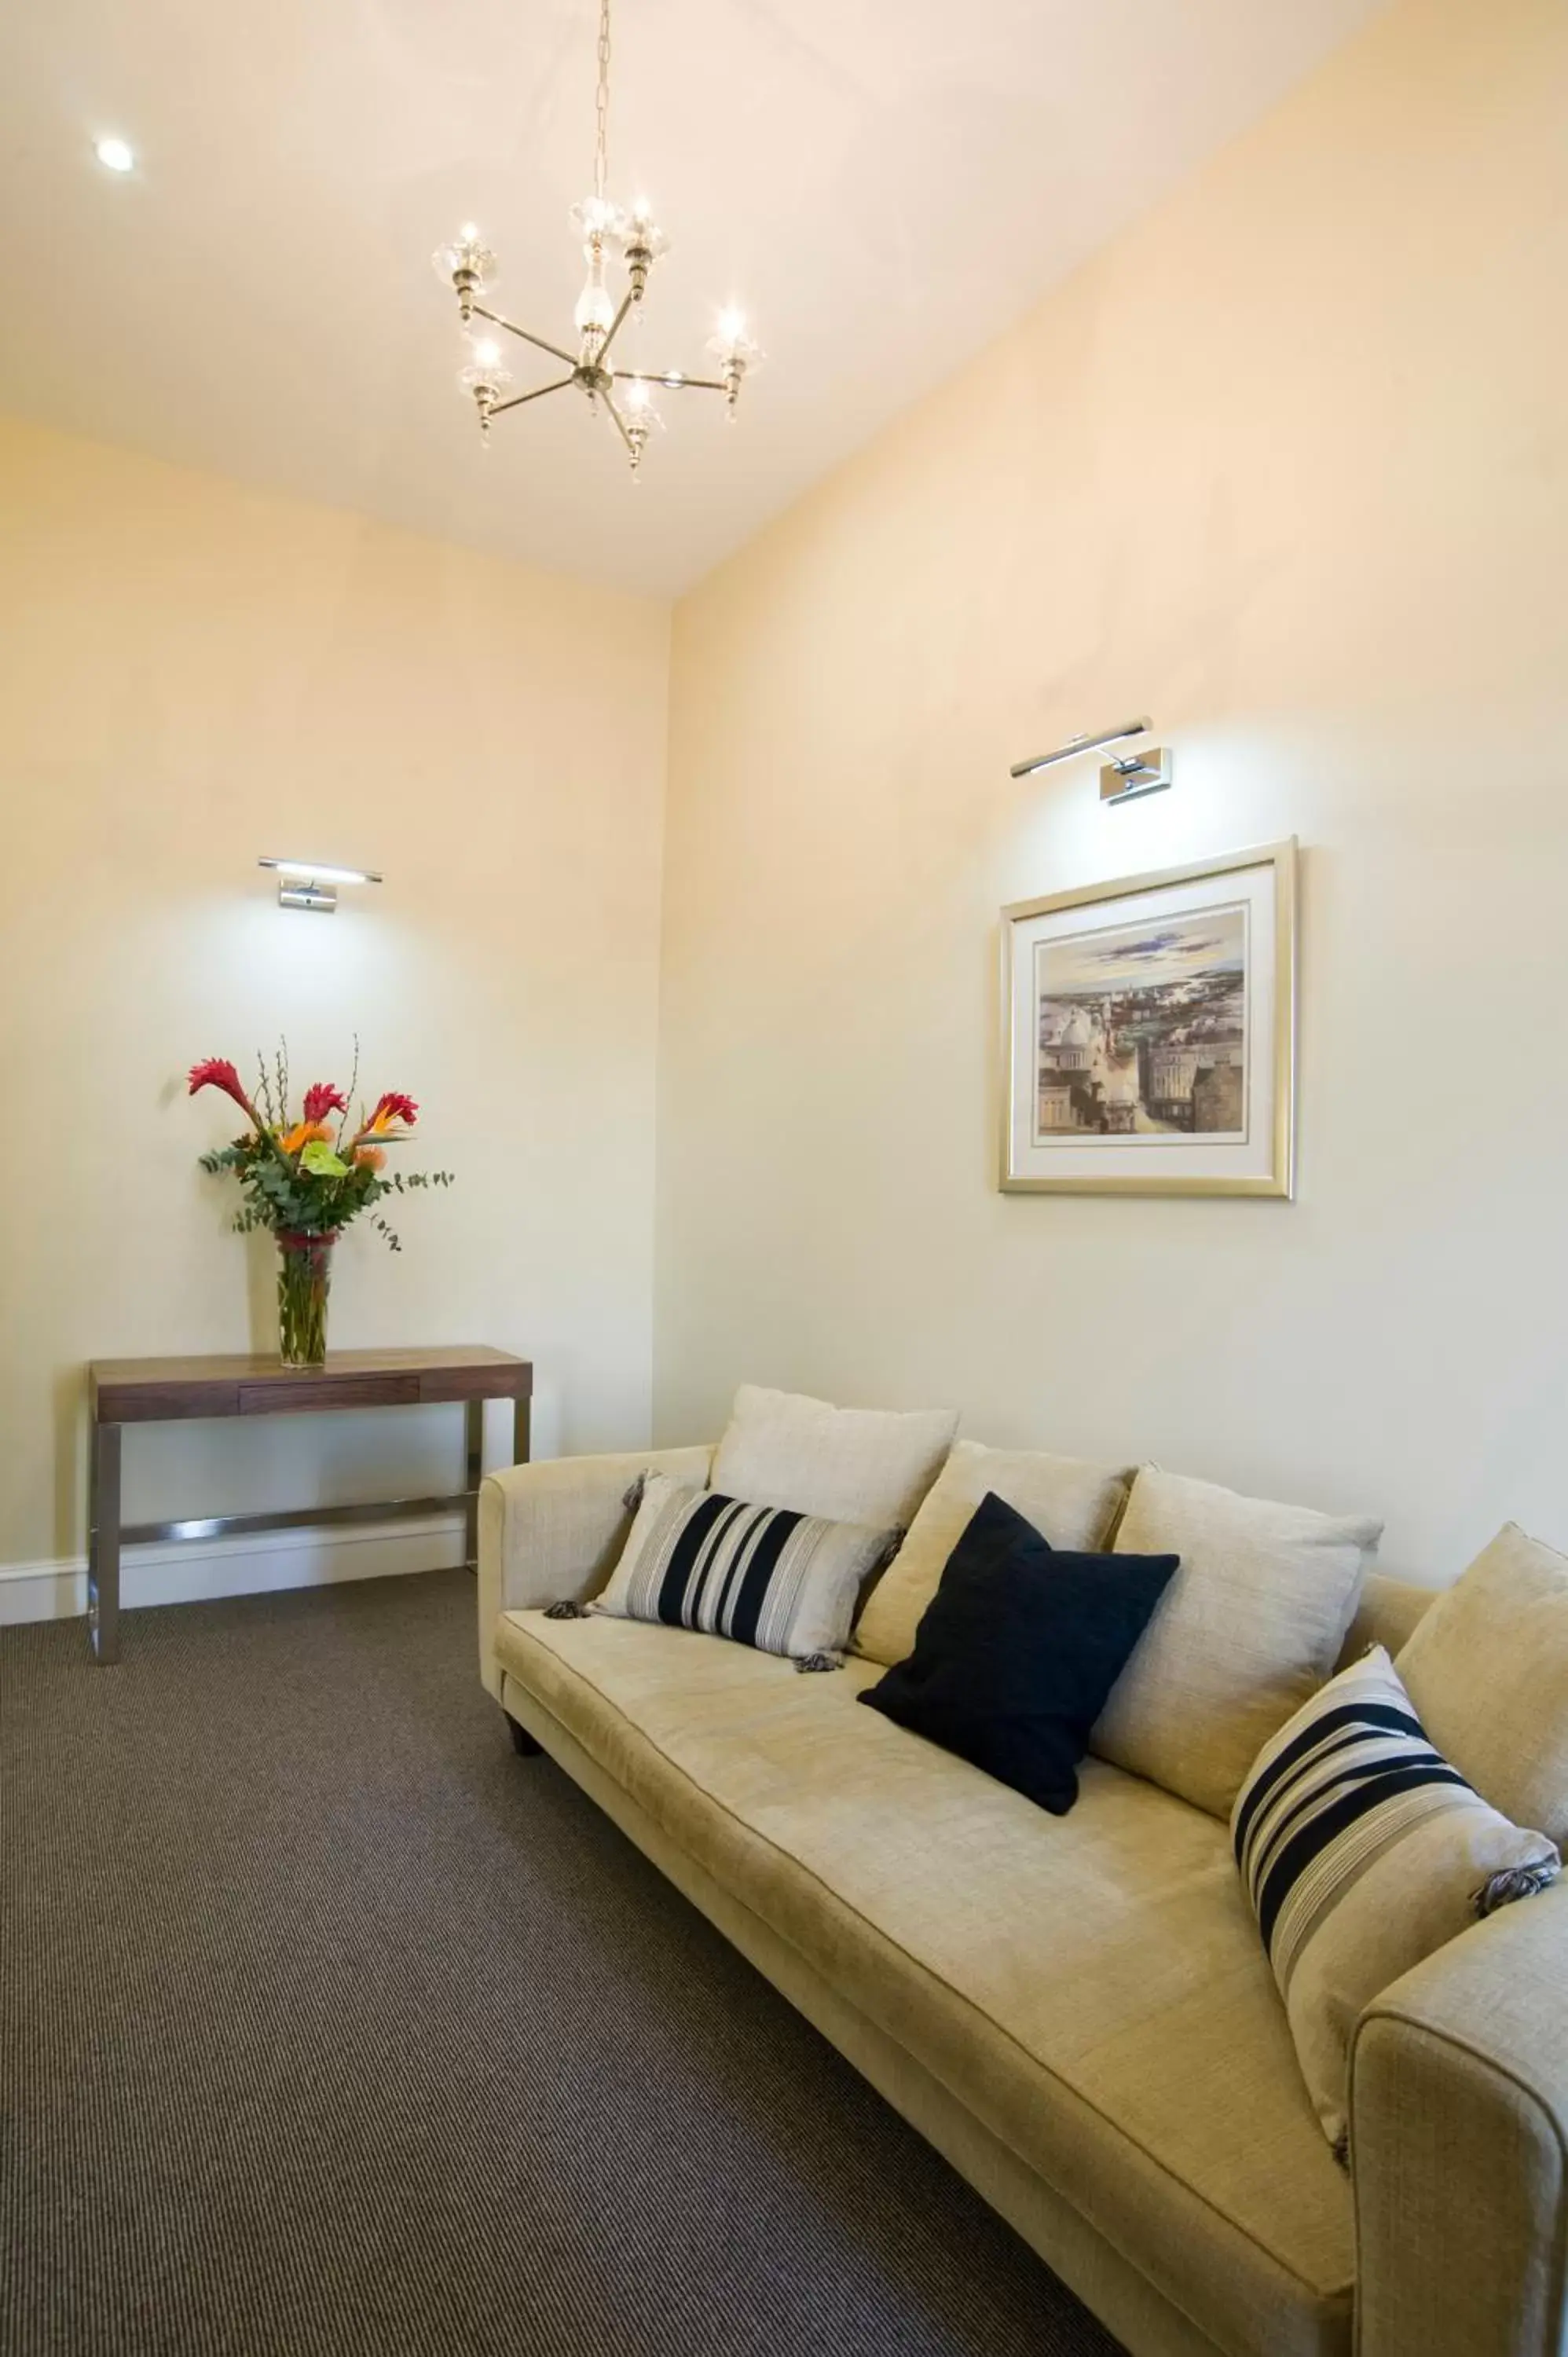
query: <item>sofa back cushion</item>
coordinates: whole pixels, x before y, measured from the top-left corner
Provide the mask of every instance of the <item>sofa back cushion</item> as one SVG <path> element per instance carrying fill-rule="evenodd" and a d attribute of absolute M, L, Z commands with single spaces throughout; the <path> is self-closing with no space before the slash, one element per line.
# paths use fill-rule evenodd
<path fill-rule="evenodd" d="M 1539 1826 L 1561 1847 L 1568 1844 L 1568 1559 L 1509 1523 L 1452 1587 L 1439 1594 L 1397 1657 L 1396 1666 L 1428 1734 L 1484 1797 L 1514 1821 Z"/>
<path fill-rule="evenodd" d="M 1336 1668 L 1348 1667 L 1376 1644 L 1381 1644 L 1397 1663 L 1402 1650 L 1435 1600 L 1437 1590 L 1370 1570 L 1365 1579 L 1357 1609 L 1345 1639 Z"/>
<path fill-rule="evenodd" d="M 746 1384 L 736 1394 L 730 1421 L 716 1452 L 711 1477 L 713 1488 L 748 1501 L 877 1528 L 908 1529 L 949 1452 L 959 1421 L 955 1410 L 902 1412 L 839 1408 L 816 1398 Z"/>
<path fill-rule="evenodd" d="M 1090 1554 L 1102 1547 L 1125 1498 L 1131 1474 L 1112 1467 L 1036 1451 L 1004 1450 L 959 1440 L 917 1513 L 897 1556 L 871 1595 L 855 1633 L 854 1652 L 890 1667 L 912 1654 L 920 1620 L 936 1594 L 944 1570 L 971 1519 L 988 1494 L 999 1497 L 1057 1549 Z"/>
<path fill-rule="evenodd" d="M 1382 1525 L 1374 1520 L 1334 1518 L 1303 1508 L 1242 1497 L 1226 1489 L 1146 1467 L 1139 1470 L 1114 1542 L 1115 1549 L 1140 1555 L 1176 1554 L 1182 1561 L 1092 1736 L 1093 1751 L 1219 1817 L 1227 1816 L 1259 1748 L 1331 1673 Z"/>

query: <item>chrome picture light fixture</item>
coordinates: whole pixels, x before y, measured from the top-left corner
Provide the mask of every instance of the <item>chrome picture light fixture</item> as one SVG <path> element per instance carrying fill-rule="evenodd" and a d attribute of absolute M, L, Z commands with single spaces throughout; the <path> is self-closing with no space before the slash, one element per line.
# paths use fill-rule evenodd
<path fill-rule="evenodd" d="M 274 856 L 261 856 L 257 866 L 277 874 L 279 907 L 321 913 L 334 913 L 337 904 L 337 888 L 339 885 L 379 884 L 384 879 L 379 872 L 313 861 Z"/>
<path fill-rule="evenodd" d="M 1173 782 L 1173 757 L 1168 748 L 1151 748 L 1126 756 L 1113 755 L 1100 770 L 1100 789 L 1101 802 L 1119 803 L 1168 788 Z M 1144 716 L 1100 732 L 1076 736 L 1058 748 L 1013 765 L 1009 774 L 1016 780 L 1037 770 L 1145 733 L 1152 726 L 1149 717 Z"/>

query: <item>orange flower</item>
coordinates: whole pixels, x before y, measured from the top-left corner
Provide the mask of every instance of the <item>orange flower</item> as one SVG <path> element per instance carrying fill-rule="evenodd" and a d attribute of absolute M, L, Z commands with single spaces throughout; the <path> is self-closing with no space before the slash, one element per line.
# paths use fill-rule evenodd
<path fill-rule="evenodd" d="M 283 1152 L 290 1156 L 297 1155 L 308 1143 L 330 1140 L 332 1132 L 326 1123 L 301 1121 L 280 1140 Z"/>
<path fill-rule="evenodd" d="M 386 1157 L 384 1152 L 381 1147 L 373 1146 L 360 1146 L 354 1151 L 353 1159 L 355 1165 L 368 1167 L 374 1170 L 381 1170 L 384 1166 Z"/>

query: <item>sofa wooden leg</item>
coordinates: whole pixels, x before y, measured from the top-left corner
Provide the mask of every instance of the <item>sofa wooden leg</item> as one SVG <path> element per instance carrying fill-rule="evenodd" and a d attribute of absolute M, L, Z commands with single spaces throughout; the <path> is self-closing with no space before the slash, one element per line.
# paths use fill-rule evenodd
<path fill-rule="evenodd" d="M 516 1721 L 509 1717 L 507 1722 L 510 1728 L 514 1751 L 521 1756 L 529 1757 L 542 1755 L 542 1746 Z"/>

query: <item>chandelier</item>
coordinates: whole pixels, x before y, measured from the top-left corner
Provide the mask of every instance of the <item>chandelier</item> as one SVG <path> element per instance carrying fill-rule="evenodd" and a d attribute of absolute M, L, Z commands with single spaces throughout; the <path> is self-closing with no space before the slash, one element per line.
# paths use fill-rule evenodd
<path fill-rule="evenodd" d="M 612 350 L 628 320 L 639 321 L 652 264 L 669 247 L 644 199 L 624 211 L 607 193 L 610 55 L 610 0 L 599 0 L 594 195 L 571 209 L 570 219 L 581 237 L 588 274 L 574 311 L 575 350 L 547 339 L 489 307 L 479 297 L 496 274 L 496 259 L 472 223 L 432 257 L 436 274 L 454 288 L 469 355 L 457 381 L 473 398 L 482 436 L 488 439 L 492 418 L 573 386 L 586 396 L 591 415 L 604 410 L 624 444 L 635 476 L 652 428 L 662 424 L 654 400 L 658 389 L 714 391 L 724 394 L 732 420 L 743 379 L 764 357 L 747 335 L 745 316 L 733 308 L 721 314 L 707 349 L 719 364 L 716 377 L 611 365 Z M 560 361 L 567 373 L 515 394 L 499 340 L 472 328 L 478 319 Z M 627 280 L 618 303 L 605 282 L 612 253 L 618 255 Z"/>

